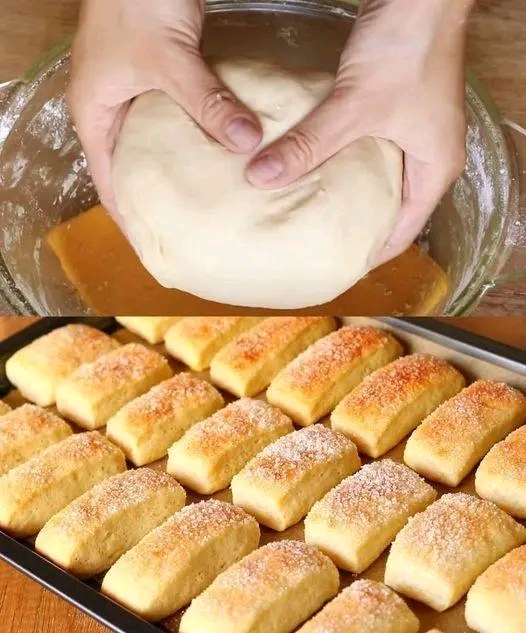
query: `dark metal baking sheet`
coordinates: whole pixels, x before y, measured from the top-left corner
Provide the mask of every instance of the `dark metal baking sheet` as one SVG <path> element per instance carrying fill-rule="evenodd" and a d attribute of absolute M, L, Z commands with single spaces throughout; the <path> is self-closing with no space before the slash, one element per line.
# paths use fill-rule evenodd
<path fill-rule="evenodd" d="M 163 626 L 147 622 L 103 595 L 97 588 L 97 584 L 80 580 L 52 563 L 35 552 L 30 542 L 17 540 L 0 531 L 0 558 L 74 605 L 101 623 L 117 633 L 152 633 L 167 630 Z M 406 319 L 390 318 L 372 320 L 393 330 L 432 341 L 445 349 L 459 352 L 478 360 L 496 365 L 519 376 L 526 376 L 526 353 L 465 331 L 453 326 L 446 326 L 432 319 L 420 318 Z M 45 318 L 0 343 L 0 396 L 9 392 L 12 388 L 5 375 L 5 362 L 14 352 L 40 336 L 67 323 L 83 322 L 110 333 L 116 331 L 119 326 L 114 318 Z"/>

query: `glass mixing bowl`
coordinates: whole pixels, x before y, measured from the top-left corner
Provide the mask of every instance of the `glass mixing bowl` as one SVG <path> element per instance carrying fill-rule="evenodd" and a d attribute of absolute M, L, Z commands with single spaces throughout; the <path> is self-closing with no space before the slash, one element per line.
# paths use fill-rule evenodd
<path fill-rule="evenodd" d="M 68 115 L 64 95 L 68 71 L 69 47 L 67 42 L 53 51 L 23 78 L 3 86 L 0 107 L 0 299 L 4 312 L 48 314 L 85 314 L 89 311 L 64 275 L 57 260 L 45 242 L 45 236 L 49 229 L 96 203 L 97 197 L 87 171 L 85 159 Z M 450 316 L 470 313 L 488 289 L 515 279 L 526 272 L 526 207 L 524 173 L 520 167 L 517 147 L 493 103 L 477 80 L 470 75 L 466 90 L 466 102 L 469 127 L 467 138 L 468 159 L 465 171 L 437 209 L 421 238 L 432 256 L 449 274 L 452 287 L 441 312 Z M 356 15 L 354 5 L 330 0 L 240 1 L 208 0 L 204 42 L 205 53 L 210 56 L 240 55 L 270 58 L 288 67 L 311 67 L 334 71 L 342 48 Z"/>

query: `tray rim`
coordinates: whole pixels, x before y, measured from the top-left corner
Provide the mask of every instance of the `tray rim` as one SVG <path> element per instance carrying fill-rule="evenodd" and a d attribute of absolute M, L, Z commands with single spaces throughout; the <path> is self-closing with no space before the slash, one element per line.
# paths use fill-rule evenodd
<path fill-rule="evenodd" d="M 98 622 L 116 633 L 152 633 L 167 632 L 161 625 L 149 622 L 120 605 L 89 583 L 74 576 L 40 555 L 25 541 L 19 541 L 0 530 L 0 559 L 65 600 Z M 413 334 L 476 358 L 518 373 L 526 372 L 526 352 L 452 325 L 439 322 L 432 318 L 418 317 L 409 318 L 389 317 L 372 317 L 379 323 Z M 108 332 L 113 332 L 121 327 L 114 317 L 45 317 L 0 342 L 0 395 L 4 395 L 11 386 L 5 375 L 5 362 L 10 355 L 33 340 L 57 328 L 69 323 L 83 323 Z"/>

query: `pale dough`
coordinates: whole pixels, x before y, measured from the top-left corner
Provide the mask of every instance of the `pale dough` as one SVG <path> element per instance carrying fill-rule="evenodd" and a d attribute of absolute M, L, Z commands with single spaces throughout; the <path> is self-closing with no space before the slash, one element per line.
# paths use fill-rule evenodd
<path fill-rule="evenodd" d="M 249 156 L 233 154 L 205 135 L 183 110 L 163 92 L 153 91 L 136 98 L 125 122 L 114 154 L 113 175 L 117 204 L 127 235 L 146 268 L 162 285 L 186 291 L 205 299 L 237 305 L 283 309 L 297 309 L 330 301 L 348 289 L 371 268 L 375 255 L 393 229 L 401 203 L 402 171 L 402 151 L 386 140 L 362 137 L 295 184 L 279 190 L 261 190 L 250 185 L 243 175 Z M 333 75 L 313 71 L 291 72 L 254 60 L 225 60 L 215 65 L 216 72 L 238 97 L 260 117 L 264 132 L 262 147 L 284 134 L 316 106 L 331 90 Z"/>

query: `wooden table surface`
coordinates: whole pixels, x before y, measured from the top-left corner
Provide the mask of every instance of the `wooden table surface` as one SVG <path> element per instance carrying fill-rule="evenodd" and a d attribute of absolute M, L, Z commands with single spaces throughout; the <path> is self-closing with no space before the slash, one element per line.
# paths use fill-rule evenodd
<path fill-rule="evenodd" d="M 79 633 L 107 633 L 107 629 L 79 611 L 60 598 L 4 563 L 0 561 L 0 633 L 55 633 L 59 631 Z M 526 351 L 526 316 L 524 317 L 496 317 L 455 319 L 441 319 L 477 333 L 514 346 Z M 0 341 L 35 320 L 17 317 L 0 317 Z"/>
<path fill-rule="evenodd" d="M 526 13 L 526 0 L 479 0 L 477 8 L 472 16 L 468 49 L 468 64 L 485 83 L 501 111 L 510 119 L 526 128 Z M 46 51 L 74 31 L 80 0 L 2 0 L 0 27 L 0 83 L 21 75 Z M 487 295 L 477 311 L 478 315 L 526 314 L 526 279 L 511 286 L 493 291 Z M 524 158 L 526 162 L 526 138 L 521 145 L 524 149 Z"/>

